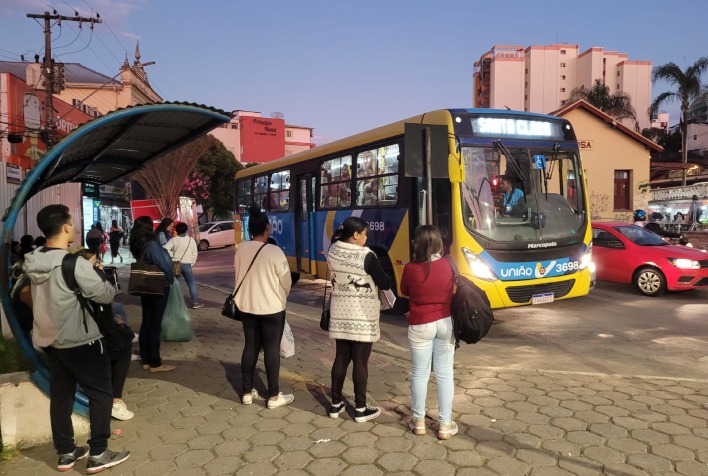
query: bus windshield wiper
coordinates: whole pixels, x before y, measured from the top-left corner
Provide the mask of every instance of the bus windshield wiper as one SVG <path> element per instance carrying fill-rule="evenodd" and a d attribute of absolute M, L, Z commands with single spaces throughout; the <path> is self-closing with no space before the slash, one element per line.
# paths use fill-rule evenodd
<path fill-rule="evenodd" d="M 555 166 L 560 148 L 560 144 L 554 142 L 553 149 L 553 156 L 551 162 L 549 170 L 546 166 L 546 160 L 543 161 L 544 181 L 544 185 L 546 197 L 546 201 L 548 198 L 548 181 L 552 178 Z"/>
<path fill-rule="evenodd" d="M 523 173 L 520 168 L 519 164 L 506 147 L 500 140 L 496 140 L 492 142 L 494 146 L 498 149 L 507 157 L 508 161 L 512 166 L 514 170 L 521 182 L 525 184 L 525 177 Z M 524 189 L 525 192 L 525 186 Z"/>

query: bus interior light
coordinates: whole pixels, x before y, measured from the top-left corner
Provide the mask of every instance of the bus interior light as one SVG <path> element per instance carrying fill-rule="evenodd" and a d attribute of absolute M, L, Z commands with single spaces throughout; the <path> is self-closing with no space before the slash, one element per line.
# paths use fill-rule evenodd
<path fill-rule="evenodd" d="M 479 258 L 477 254 L 466 248 L 461 249 L 469 265 L 471 270 L 474 277 L 487 281 L 493 281 L 497 280 L 497 278 L 488 266 Z"/>

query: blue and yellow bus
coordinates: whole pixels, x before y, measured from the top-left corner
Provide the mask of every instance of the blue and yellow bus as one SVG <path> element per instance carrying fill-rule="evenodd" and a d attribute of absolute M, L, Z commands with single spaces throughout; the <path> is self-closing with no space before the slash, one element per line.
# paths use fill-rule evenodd
<path fill-rule="evenodd" d="M 375 251 L 398 289 L 404 265 L 411 259 L 413 230 L 420 224 L 434 224 L 442 231 L 447 249 L 462 274 L 470 278 L 486 292 L 494 308 L 544 303 L 588 294 L 592 286 L 591 235 L 585 179 L 574 129 L 567 120 L 552 116 L 512 111 L 481 109 L 448 109 L 429 112 L 241 171 L 236 176 L 237 225 L 247 231 L 248 207 L 255 203 L 269 214 L 273 238 L 286 254 L 295 280 L 303 273 L 321 278 L 328 276 L 325 256 L 332 234 L 346 217 L 357 216 L 369 223 L 368 246 Z M 503 191 L 509 181 L 515 190 L 515 204 Z M 398 311 L 404 311 L 408 300 L 398 299 Z"/>

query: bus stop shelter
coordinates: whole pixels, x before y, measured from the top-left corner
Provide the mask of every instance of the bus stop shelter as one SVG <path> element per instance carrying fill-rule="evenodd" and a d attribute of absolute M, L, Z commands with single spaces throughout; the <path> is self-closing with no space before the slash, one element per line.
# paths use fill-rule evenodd
<path fill-rule="evenodd" d="M 126 108 L 113 112 L 82 125 L 53 147 L 28 173 L 3 218 L 0 258 L 0 300 L 11 331 L 34 368 L 31 379 L 45 394 L 49 395 L 49 374 L 46 366 L 32 344 L 30 335 L 22 330 L 10 298 L 10 249 L 13 232 L 20 211 L 31 197 L 47 187 L 70 182 L 85 182 L 102 185 L 127 176 L 140 169 L 147 163 L 197 138 L 231 119 L 230 113 L 198 104 L 167 102 Z M 76 412 L 84 416 L 88 415 L 88 399 L 77 390 L 74 407 Z"/>

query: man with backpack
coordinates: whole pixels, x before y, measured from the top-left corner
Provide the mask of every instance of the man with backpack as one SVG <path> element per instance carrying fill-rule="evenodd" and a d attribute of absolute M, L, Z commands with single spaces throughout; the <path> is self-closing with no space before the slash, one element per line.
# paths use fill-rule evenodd
<path fill-rule="evenodd" d="M 59 456 L 57 468 L 61 472 L 71 470 L 77 461 L 88 457 L 87 474 L 94 474 L 125 461 L 130 456 L 130 452 L 115 452 L 108 450 L 108 443 L 113 399 L 109 358 L 104 341 L 95 321 L 85 312 L 76 296 L 62 277 L 61 265 L 75 236 L 74 224 L 68 207 L 59 204 L 46 206 L 37 214 L 37 225 L 47 239 L 46 246 L 25 255 L 25 271 L 31 282 L 34 320 L 32 337 L 34 345 L 45 352 L 50 375 L 50 417 L 54 446 Z M 96 274 L 87 260 L 78 258 L 74 272 L 74 276 L 82 294 L 89 300 L 102 304 L 110 304 L 116 290 Z M 71 418 L 77 382 L 89 399 L 91 436 L 88 441 L 89 447 L 76 446 Z"/>

